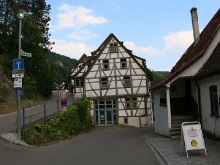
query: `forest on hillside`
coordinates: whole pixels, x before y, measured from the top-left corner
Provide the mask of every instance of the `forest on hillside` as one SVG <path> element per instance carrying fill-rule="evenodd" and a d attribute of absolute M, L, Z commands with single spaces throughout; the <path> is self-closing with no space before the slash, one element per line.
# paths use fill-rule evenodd
<path fill-rule="evenodd" d="M 55 72 L 55 77 L 54 82 L 59 85 L 64 82 L 64 83 L 69 85 L 68 77 L 70 73 L 70 69 L 71 69 L 76 65 L 77 61 L 76 59 L 73 59 L 69 57 L 55 53 L 56 52 L 49 52 L 47 55 L 48 60 L 50 67 L 51 65 Z M 61 64 L 63 65 L 60 65 Z"/>
<path fill-rule="evenodd" d="M 1 0 L 0 3 L 0 56 L 2 62 L 1 65 L 4 72 L 8 78 L 11 78 L 13 67 L 13 60 L 18 58 L 19 40 L 19 19 L 15 8 L 15 4 L 20 4 L 25 5 L 29 7 L 29 12 L 25 14 L 22 20 L 21 43 L 21 49 L 25 52 L 31 53 L 33 57 L 26 57 L 22 56 L 21 58 L 24 58 L 24 66 L 25 72 L 23 80 L 23 92 L 22 99 L 33 99 L 37 95 L 41 95 L 47 97 L 51 96 L 54 85 L 55 73 L 53 69 L 49 64 L 47 59 L 47 55 L 51 48 L 52 43 L 49 40 L 50 35 L 49 32 L 49 24 L 50 18 L 49 14 L 50 12 L 51 6 L 44 1 L 46 0 Z"/>

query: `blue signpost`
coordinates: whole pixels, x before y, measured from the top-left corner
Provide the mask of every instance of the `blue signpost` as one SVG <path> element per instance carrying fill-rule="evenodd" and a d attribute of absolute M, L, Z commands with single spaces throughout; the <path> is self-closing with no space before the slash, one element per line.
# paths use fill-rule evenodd
<path fill-rule="evenodd" d="M 61 101 L 61 105 L 62 107 L 66 107 L 67 105 L 67 100 L 66 99 L 62 99 Z"/>
<path fill-rule="evenodd" d="M 20 58 L 21 59 L 14 59 L 13 62 L 13 69 L 16 70 L 23 70 L 24 68 L 24 59 Z"/>

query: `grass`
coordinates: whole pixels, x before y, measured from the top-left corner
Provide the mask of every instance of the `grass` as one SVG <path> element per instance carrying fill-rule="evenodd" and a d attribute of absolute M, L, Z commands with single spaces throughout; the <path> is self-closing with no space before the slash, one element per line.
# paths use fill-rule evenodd
<path fill-rule="evenodd" d="M 31 106 L 45 102 L 50 100 L 50 98 L 36 97 L 35 100 L 21 100 L 21 109 L 25 108 L 23 107 Z M 17 101 L 13 102 L 12 102 L 4 105 L 0 107 L 0 115 L 6 114 L 14 112 L 16 112 L 18 108 L 17 105 Z"/>
<path fill-rule="evenodd" d="M 123 124 L 115 124 L 118 126 L 124 128 L 134 128 L 134 126 Z"/>

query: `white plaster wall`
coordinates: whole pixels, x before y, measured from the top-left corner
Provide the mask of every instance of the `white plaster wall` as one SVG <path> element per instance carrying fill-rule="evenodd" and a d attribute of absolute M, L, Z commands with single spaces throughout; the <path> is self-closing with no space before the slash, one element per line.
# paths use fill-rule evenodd
<path fill-rule="evenodd" d="M 191 95 L 197 103 L 198 105 L 198 93 L 197 88 L 195 84 L 195 82 L 191 82 Z"/>
<path fill-rule="evenodd" d="M 138 109 L 136 112 L 136 116 L 140 116 L 145 114 L 145 109 Z"/>
<path fill-rule="evenodd" d="M 168 112 L 167 107 L 164 107 L 160 106 L 160 89 L 156 90 L 153 90 L 154 103 L 153 101 L 154 107 L 155 123 L 155 133 L 165 136 L 170 136 L 168 124 Z"/>
<path fill-rule="evenodd" d="M 94 78 L 96 74 L 96 72 L 89 72 L 89 75 L 88 73 L 87 78 Z"/>
<path fill-rule="evenodd" d="M 92 89 L 91 87 L 92 85 L 93 89 L 100 89 L 99 83 L 97 82 L 92 82 L 92 84 L 90 81 L 90 84 L 88 83 L 85 84 L 86 88 L 86 90 L 92 90 Z M 91 86 L 90 85 L 91 83 Z"/>
<path fill-rule="evenodd" d="M 140 126 L 139 117 L 128 117 L 128 125 L 134 126 L 135 127 L 139 127 Z"/>
<path fill-rule="evenodd" d="M 112 89 L 108 90 L 108 91 L 106 95 L 109 96 L 116 95 L 116 90 L 115 89 Z"/>
<path fill-rule="evenodd" d="M 86 97 L 96 97 L 96 95 L 94 91 L 86 91 Z"/>
<path fill-rule="evenodd" d="M 126 112 L 124 111 L 126 110 L 119 110 L 118 113 L 119 116 L 127 116 Z"/>
<path fill-rule="evenodd" d="M 145 89 L 144 87 L 140 87 L 138 93 L 139 94 L 144 94 L 145 93 L 146 95 L 147 91 L 145 86 Z"/>
<path fill-rule="evenodd" d="M 217 136 L 220 136 L 220 117 L 218 117 L 210 116 L 211 112 L 210 97 L 209 91 L 209 87 L 212 85 L 216 85 L 217 87 L 218 97 L 220 97 L 220 75 L 216 75 L 218 76 L 215 76 L 201 80 L 198 82 L 200 86 L 201 96 L 201 107 L 202 115 L 203 129 L 210 132 L 214 134 L 214 131 Z M 219 113 L 220 115 L 220 110 Z M 215 123 L 216 121 L 216 125 Z"/>

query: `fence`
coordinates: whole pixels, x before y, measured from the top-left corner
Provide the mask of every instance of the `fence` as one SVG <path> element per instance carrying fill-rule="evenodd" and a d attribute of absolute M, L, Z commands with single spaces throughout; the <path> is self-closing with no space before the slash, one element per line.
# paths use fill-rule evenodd
<path fill-rule="evenodd" d="M 47 120 L 56 114 L 56 112 L 59 112 L 60 110 L 64 110 L 66 109 L 61 106 L 60 105 L 60 100 L 52 100 L 47 102 L 35 105 L 26 107 L 23 108 L 23 115 L 22 122 L 23 120 L 22 129 L 24 129 L 28 128 L 30 124 L 35 124 L 39 122 L 43 122 Z M 84 99 L 85 99 L 83 95 L 82 96 L 82 97 L 75 98 L 72 96 L 73 97 L 68 97 L 67 99 L 69 102 L 67 106 L 71 105 L 75 103 Z M 34 109 L 33 109 L 33 113 L 32 115 L 32 110 L 27 110 L 31 108 L 36 108 Z M 29 119 L 28 123 L 26 120 L 28 120 Z M 37 108 L 38 106 L 38 110 Z"/>

